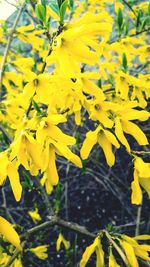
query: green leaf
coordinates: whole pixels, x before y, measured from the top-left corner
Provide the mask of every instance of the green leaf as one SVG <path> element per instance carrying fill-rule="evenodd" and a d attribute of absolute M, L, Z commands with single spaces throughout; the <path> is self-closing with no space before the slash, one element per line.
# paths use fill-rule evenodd
<path fill-rule="evenodd" d="M 74 0 L 70 0 L 69 5 L 71 9 L 74 9 Z"/>
<path fill-rule="evenodd" d="M 150 17 L 150 3 L 149 1 L 148 10 L 148 14 Z"/>
<path fill-rule="evenodd" d="M 49 17 L 46 22 L 46 25 L 45 25 L 48 30 L 50 27 L 51 17 Z"/>
<path fill-rule="evenodd" d="M 68 0 L 65 0 L 62 4 L 60 8 L 60 23 L 62 24 L 64 20 L 64 18 L 68 4 Z"/>
<path fill-rule="evenodd" d="M 136 28 L 138 28 L 140 26 L 141 22 L 142 14 L 141 10 L 139 10 L 136 18 Z"/>
<path fill-rule="evenodd" d="M 122 64 L 125 72 L 127 72 L 128 68 L 127 57 L 126 58 L 126 53 L 123 53 L 122 56 Z"/>
<path fill-rule="evenodd" d="M 46 0 L 41 0 L 41 4 L 46 8 Z"/>
<path fill-rule="evenodd" d="M 37 103 L 33 100 L 32 101 L 33 106 L 39 115 L 42 115 L 43 114 L 40 108 Z"/>
<path fill-rule="evenodd" d="M 148 23 L 149 25 L 149 17 L 148 16 L 145 18 L 144 19 L 141 26 L 140 30 L 143 30 Z"/>
<path fill-rule="evenodd" d="M 36 7 L 35 11 L 38 19 L 44 23 L 46 20 L 46 9 L 43 5 L 39 4 L 37 4 Z"/>
<path fill-rule="evenodd" d="M 60 16 L 59 7 L 56 3 L 51 3 L 50 6 L 53 11 L 59 16 Z"/>
<path fill-rule="evenodd" d="M 119 30 L 121 30 L 123 22 L 123 17 L 122 10 L 119 8 L 117 16 L 117 22 Z"/>

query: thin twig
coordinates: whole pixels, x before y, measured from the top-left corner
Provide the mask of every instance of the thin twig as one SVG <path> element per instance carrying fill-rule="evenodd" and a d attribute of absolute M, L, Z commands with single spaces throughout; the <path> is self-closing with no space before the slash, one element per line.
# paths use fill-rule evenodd
<path fill-rule="evenodd" d="M 51 226 L 56 225 L 63 227 L 69 230 L 86 236 L 92 238 L 92 239 L 96 237 L 96 235 L 88 231 L 86 228 L 75 223 L 69 222 L 62 219 L 56 216 L 49 216 L 49 220 L 39 225 L 27 230 L 26 231 L 25 233 L 21 235 L 21 238 L 26 238 L 26 240 L 21 243 L 23 249 L 26 244 L 29 236 L 39 231 L 47 228 Z M 4 267 L 8 267 L 11 265 L 21 252 L 20 250 L 16 249 L 14 253 L 11 257 L 7 263 Z"/>
<path fill-rule="evenodd" d="M 10 258 L 4 267 L 9 267 L 11 265 L 21 252 L 21 251 L 16 248 L 15 252 L 14 253 Z M 27 241 L 23 241 L 21 244 L 22 248 L 25 246 L 26 242 Z"/>
<path fill-rule="evenodd" d="M 113 40 L 108 42 L 108 44 L 111 44 L 122 41 L 122 39 L 124 39 L 128 37 L 134 37 L 141 34 L 145 32 L 149 32 L 150 30 L 150 26 L 149 28 L 141 30 L 141 31 L 131 34 L 127 36 L 125 36 L 119 39 Z"/>
<path fill-rule="evenodd" d="M 136 15 L 136 12 L 134 10 L 126 0 L 122 0 L 125 5 L 131 10 L 134 15 Z"/>
<path fill-rule="evenodd" d="M 17 25 L 23 10 L 25 6 L 25 4 L 23 4 L 23 5 L 19 10 L 17 16 L 15 20 L 12 28 L 9 35 L 8 40 L 5 51 L 4 50 L 4 55 L 2 60 L 0 72 L 0 97 L 1 99 L 2 91 L 2 84 L 3 74 L 6 62 L 7 62 L 7 58 L 10 47 L 13 37 L 13 35 L 15 31 Z"/>
<path fill-rule="evenodd" d="M 126 265 L 127 266 L 129 266 L 129 264 L 126 257 L 124 253 L 118 245 L 112 238 L 108 232 L 109 231 L 104 230 L 103 231 L 110 242 L 114 247 L 117 251 L 120 256 Z"/>
<path fill-rule="evenodd" d="M 142 205 L 140 205 L 137 210 L 137 214 L 136 223 L 135 236 L 139 235 L 140 229 L 140 225 L 141 215 L 142 209 Z"/>

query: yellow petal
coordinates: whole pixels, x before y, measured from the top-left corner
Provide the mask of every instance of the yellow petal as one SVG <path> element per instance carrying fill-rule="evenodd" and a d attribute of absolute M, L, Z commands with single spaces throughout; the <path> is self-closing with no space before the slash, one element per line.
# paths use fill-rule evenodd
<path fill-rule="evenodd" d="M 95 131 L 91 131 L 87 132 L 86 137 L 81 148 L 80 152 L 82 159 L 87 159 L 93 147 L 97 142 L 97 138 L 98 132 L 99 132 L 101 128 L 98 126 Z"/>
<path fill-rule="evenodd" d="M 74 145 L 76 142 L 75 138 L 71 136 L 65 134 L 56 126 L 52 125 L 48 127 L 49 136 L 53 139 L 66 145 Z"/>
<path fill-rule="evenodd" d="M 140 245 L 138 248 L 134 248 L 134 251 L 136 255 L 137 256 L 147 261 L 150 261 L 150 257 L 147 251 L 146 251 L 142 249 L 140 249 Z"/>
<path fill-rule="evenodd" d="M 48 245 L 42 245 L 40 246 L 39 246 L 35 248 L 31 248 L 30 251 L 36 255 L 36 256 L 42 260 L 44 260 L 48 258 L 47 249 L 48 249 Z"/>
<path fill-rule="evenodd" d="M 120 239 L 120 243 L 125 252 L 126 255 L 129 263 L 131 267 L 139 267 L 139 265 L 136 257 L 134 251 L 133 247 L 128 242 L 124 241 L 121 241 Z"/>
<path fill-rule="evenodd" d="M 96 255 L 96 267 L 104 267 L 104 253 L 99 237 L 97 240 Z"/>
<path fill-rule="evenodd" d="M 150 178 L 150 163 L 144 162 L 142 158 L 138 157 L 136 157 L 134 161 L 134 166 L 137 171 L 138 171 L 139 175 L 139 177 L 144 178 Z"/>
<path fill-rule="evenodd" d="M 56 162 L 55 149 L 52 147 L 51 146 L 49 153 L 49 162 L 48 167 L 46 172 L 47 174 L 47 180 L 48 178 L 52 186 L 57 185 L 59 180 L 59 178 L 56 166 Z"/>
<path fill-rule="evenodd" d="M 137 240 L 150 240 L 150 235 L 137 235 L 139 236 L 135 236 L 134 239 Z"/>
<path fill-rule="evenodd" d="M 8 172 L 8 176 L 10 181 L 11 187 L 16 200 L 16 201 L 20 201 L 22 192 L 22 187 L 20 181 L 20 179 L 17 169 L 12 162 L 10 162 L 7 168 Z"/>
<path fill-rule="evenodd" d="M 141 178 L 140 176 L 139 181 L 140 185 L 142 186 L 147 193 L 150 199 L 150 178 L 145 179 L 147 178 Z"/>
<path fill-rule="evenodd" d="M 94 243 L 86 248 L 85 252 L 83 253 L 82 258 L 80 262 L 80 267 L 85 267 L 85 266 L 89 260 L 92 254 L 95 252 L 97 244 L 97 240 L 95 239 Z"/>
<path fill-rule="evenodd" d="M 100 133 L 98 138 L 98 142 L 101 147 L 102 148 L 105 155 L 106 160 L 108 165 L 111 167 L 114 165 L 115 161 L 115 157 L 112 151 L 112 146 L 108 139 L 106 137 L 104 133 Z"/>
<path fill-rule="evenodd" d="M 128 152 L 130 152 L 130 147 L 128 142 L 123 133 L 122 125 L 119 118 L 116 118 L 115 123 L 115 133 L 120 142 L 125 146 Z"/>
<path fill-rule="evenodd" d="M 60 249 L 61 244 L 63 243 L 64 246 L 66 250 L 68 250 L 70 246 L 70 242 L 65 239 L 61 233 L 60 233 L 56 242 L 56 251 L 59 251 Z"/>
<path fill-rule="evenodd" d="M 150 114 L 149 112 L 145 110 L 140 111 L 138 110 L 134 110 L 133 108 L 133 110 L 124 114 L 124 119 L 127 120 L 139 120 L 143 121 L 148 120 L 149 116 L 150 118 Z"/>
<path fill-rule="evenodd" d="M 134 180 L 131 184 L 132 192 L 131 199 L 131 203 L 133 204 L 140 205 L 142 202 L 142 192 L 139 184 L 139 180 L 137 179 L 139 179 L 138 174 L 136 170 L 134 170 Z"/>
<path fill-rule="evenodd" d="M 148 143 L 147 137 L 146 136 L 140 128 L 135 124 L 131 122 L 127 121 L 122 120 L 124 121 L 122 121 L 122 125 L 123 131 L 124 131 L 128 134 L 132 135 L 136 140 L 139 144 L 140 145 L 147 145 Z"/>
<path fill-rule="evenodd" d="M 106 130 L 104 130 L 104 133 L 108 140 L 117 148 L 121 147 L 120 146 L 120 145 L 116 138 L 110 131 Z"/>
<path fill-rule="evenodd" d="M 60 143 L 55 143 L 55 147 L 56 147 L 58 151 L 58 155 L 59 154 L 63 156 L 70 161 L 80 168 L 82 168 L 82 163 L 79 157 L 72 152 L 68 147 Z"/>
<path fill-rule="evenodd" d="M 120 265 L 118 265 L 112 253 L 112 249 L 110 252 L 109 259 L 109 263 L 108 267 L 120 267 Z"/>
<path fill-rule="evenodd" d="M 0 215 L 0 234 L 1 234 L 12 244 L 17 248 L 20 250 L 22 249 L 20 244 L 20 240 L 19 236 L 10 223 L 2 217 Z"/>

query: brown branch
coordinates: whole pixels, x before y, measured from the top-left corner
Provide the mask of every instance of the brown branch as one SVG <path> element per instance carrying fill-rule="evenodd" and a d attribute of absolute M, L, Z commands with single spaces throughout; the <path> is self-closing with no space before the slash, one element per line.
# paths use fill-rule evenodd
<path fill-rule="evenodd" d="M 49 220 L 45 222 L 30 229 L 26 230 L 26 232 L 19 237 L 27 239 L 25 240 L 21 243 L 21 245 L 23 249 L 26 244 L 29 236 L 39 231 L 47 228 L 51 226 L 57 225 L 67 229 L 71 231 L 76 232 L 76 233 L 84 235 L 93 239 L 94 237 L 95 239 L 96 235 L 88 231 L 86 228 L 75 223 L 66 221 L 56 216 L 49 216 Z M 14 253 L 11 257 L 7 263 L 4 267 L 8 267 L 11 265 L 21 252 L 20 250 L 16 249 Z"/>
<path fill-rule="evenodd" d="M 113 40 L 107 43 L 110 44 L 111 44 L 122 41 L 122 39 L 125 39 L 127 37 L 134 37 L 141 34 L 145 32 L 149 32 L 150 31 L 150 27 L 146 28 L 148 29 L 144 29 L 140 31 L 130 35 L 125 36 L 119 39 Z"/>
<path fill-rule="evenodd" d="M 17 25 L 23 10 L 25 6 L 25 4 L 23 4 L 23 5 L 19 10 L 17 16 L 15 20 L 12 28 L 9 35 L 8 40 L 5 51 L 4 50 L 4 55 L 2 60 L 0 72 L 0 98 L 2 94 L 2 82 L 3 76 L 5 65 L 7 61 L 7 58 L 10 47 L 13 37 L 13 35 L 15 31 Z"/>

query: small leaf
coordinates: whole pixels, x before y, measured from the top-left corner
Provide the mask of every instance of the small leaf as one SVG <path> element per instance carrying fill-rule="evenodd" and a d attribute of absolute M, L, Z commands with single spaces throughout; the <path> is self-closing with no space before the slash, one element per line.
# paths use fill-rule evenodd
<path fill-rule="evenodd" d="M 148 14 L 150 17 L 150 3 L 149 1 L 148 10 Z"/>
<path fill-rule="evenodd" d="M 40 4 L 37 4 L 36 7 L 35 11 L 38 19 L 43 22 L 45 22 L 46 18 L 46 10 L 44 6 Z"/>
<path fill-rule="evenodd" d="M 39 115 L 42 115 L 43 114 L 40 108 L 37 103 L 33 100 L 32 99 L 32 103 L 35 109 Z"/>
<path fill-rule="evenodd" d="M 139 10 L 136 18 L 136 26 L 137 30 L 138 28 L 141 24 L 142 21 L 141 20 L 143 16 L 143 14 L 141 10 Z"/>
<path fill-rule="evenodd" d="M 59 8 L 57 4 L 53 3 L 52 4 L 51 2 L 50 7 L 59 17 L 60 15 Z"/>
<path fill-rule="evenodd" d="M 120 30 L 121 30 L 121 29 L 123 22 L 123 16 L 121 8 L 118 9 L 117 19 L 117 23 Z"/>
<path fill-rule="evenodd" d="M 68 0 L 65 0 L 62 4 L 60 8 L 60 23 L 63 23 L 64 19 L 64 18 L 68 4 Z"/>
<path fill-rule="evenodd" d="M 74 9 L 74 0 L 70 0 L 70 1 L 69 5 L 71 9 Z"/>
<path fill-rule="evenodd" d="M 45 25 L 48 30 L 50 27 L 51 17 L 49 17 L 46 22 L 46 25 Z"/>
<path fill-rule="evenodd" d="M 41 0 L 41 4 L 46 8 L 46 0 Z"/>
<path fill-rule="evenodd" d="M 125 72 L 127 72 L 128 68 L 127 61 L 126 53 L 123 53 L 122 56 L 122 64 Z"/>

